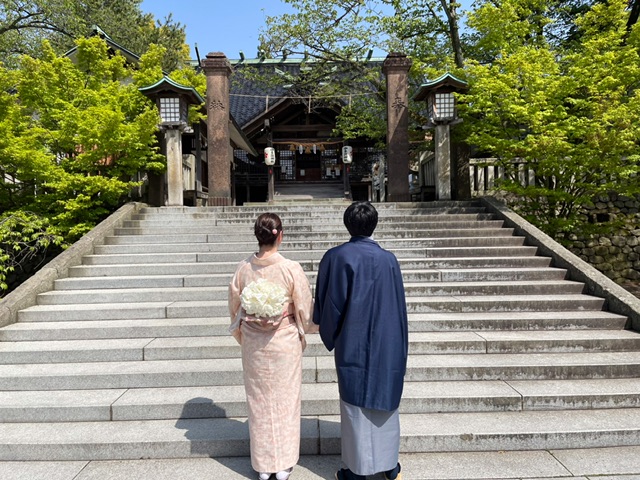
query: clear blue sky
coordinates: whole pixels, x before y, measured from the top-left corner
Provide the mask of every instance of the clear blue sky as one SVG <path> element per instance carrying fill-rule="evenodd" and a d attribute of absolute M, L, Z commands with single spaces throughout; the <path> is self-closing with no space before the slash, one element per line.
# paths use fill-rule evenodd
<path fill-rule="evenodd" d="M 193 58 L 195 58 L 194 44 L 197 43 L 201 58 L 211 51 L 221 51 L 229 58 L 239 58 L 239 52 L 242 50 L 248 58 L 255 58 L 257 53 L 259 31 L 263 27 L 266 16 L 275 16 L 291 11 L 288 5 L 278 0 L 154 0 L 144 0 L 141 7 L 144 12 L 153 13 L 156 18 L 163 19 L 172 12 L 174 20 L 186 26 L 187 42 L 191 48 Z"/>
<path fill-rule="evenodd" d="M 263 27 L 266 16 L 275 16 L 292 11 L 290 6 L 279 0 L 143 0 L 141 7 L 144 12 L 152 13 L 158 19 L 164 19 L 169 13 L 173 14 L 174 20 L 186 26 L 187 42 L 191 46 L 192 58 L 195 58 L 194 44 L 198 44 L 198 49 L 202 58 L 208 53 L 214 51 L 221 51 L 229 58 L 239 58 L 239 52 L 243 51 L 247 58 L 253 58 L 257 57 L 258 38 L 259 32 Z M 473 0 L 460 0 L 463 9 L 471 4 Z"/>

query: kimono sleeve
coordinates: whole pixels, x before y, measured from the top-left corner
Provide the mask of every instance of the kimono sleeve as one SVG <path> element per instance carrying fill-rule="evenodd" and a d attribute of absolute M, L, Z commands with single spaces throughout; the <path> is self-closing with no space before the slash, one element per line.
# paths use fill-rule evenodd
<path fill-rule="evenodd" d="M 294 306 L 296 320 L 303 329 L 305 333 L 315 332 L 315 326 L 312 321 L 313 305 L 313 299 L 309 282 L 307 277 L 303 269 L 297 262 L 293 262 L 291 272 L 293 278 L 291 295 Z"/>
<path fill-rule="evenodd" d="M 231 321 L 231 325 L 229 329 L 230 333 L 234 336 L 239 343 L 241 343 L 240 321 L 241 303 L 240 295 L 243 287 L 241 281 L 241 271 L 245 263 L 243 262 L 238 267 L 229 285 L 228 292 L 228 305 Z"/>
<path fill-rule="evenodd" d="M 339 273 L 340 268 L 335 265 L 330 255 L 325 254 L 325 256 L 321 262 L 317 276 L 314 309 L 313 322 L 319 325 L 319 331 L 323 342 L 326 348 L 331 352 L 335 347 L 335 340 L 340 330 L 342 322 L 344 306 L 346 299 L 347 286 L 342 274 Z"/>

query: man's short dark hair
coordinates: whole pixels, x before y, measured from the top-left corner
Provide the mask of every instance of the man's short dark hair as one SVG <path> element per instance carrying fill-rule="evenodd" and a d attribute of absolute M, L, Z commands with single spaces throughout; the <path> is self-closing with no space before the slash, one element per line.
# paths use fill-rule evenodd
<path fill-rule="evenodd" d="M 370 202 L 366 201 L 359 201 L 351 204 L 344 213 L 343 218 L 344 223 L 351 236 L 364 236 L 368 237 L 372 235 L 377 225 L 378 219 L 378 212 Z"/>

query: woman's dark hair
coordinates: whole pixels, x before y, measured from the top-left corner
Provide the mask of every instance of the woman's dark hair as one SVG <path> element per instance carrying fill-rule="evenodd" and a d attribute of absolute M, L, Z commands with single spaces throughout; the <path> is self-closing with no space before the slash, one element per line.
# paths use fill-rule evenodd
<path fill-rule="evenodd" d="M 343 218 L 344 223 L 351 236 L 371 236 L 376 228 L 378 220 L 378 213 L 374 206 L 368 201 L 353 202 L 346 210 L 344 213 Z"/>
<path fill-rule="evenodd" d="M 256 219 L 254 227 L 254 232 L 260 246 L 267 245 L 271 245 L 275 244 L 278 235 L 282 230 L 282 222 L 278 215 L 271 213 L 263 213 Z M 273 233 L 274 229 L 277 233 Z"/>

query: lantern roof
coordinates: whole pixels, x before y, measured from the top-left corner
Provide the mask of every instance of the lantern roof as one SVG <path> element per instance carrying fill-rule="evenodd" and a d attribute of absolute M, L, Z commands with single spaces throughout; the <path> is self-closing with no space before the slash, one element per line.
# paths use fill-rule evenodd
<path fill-rule="evenodd" d="M 171 92 L 180 95 L 186 96 L 191 104 L 200 104 L 206 102 L 203 98 L 194 88 L 177 83 L 167 76 L 165 76 L 154 84 L 146 87 L 139 88 L 139 91 L 145 95 L 151 97 L 158 95 L 165 92 Z"/>
<path fill-rule="evenodd" d="M 429 93 L 437 91 L 444 91 L 448 92 L 457 91 L 465 91 L 469 88 L 468 83 L 456 77 L 449 73 L 445 73 L 445 74 L 434 80 L 422 84 L 414 95 L 412 99 L 418 101 L 426 99 Z"/>

